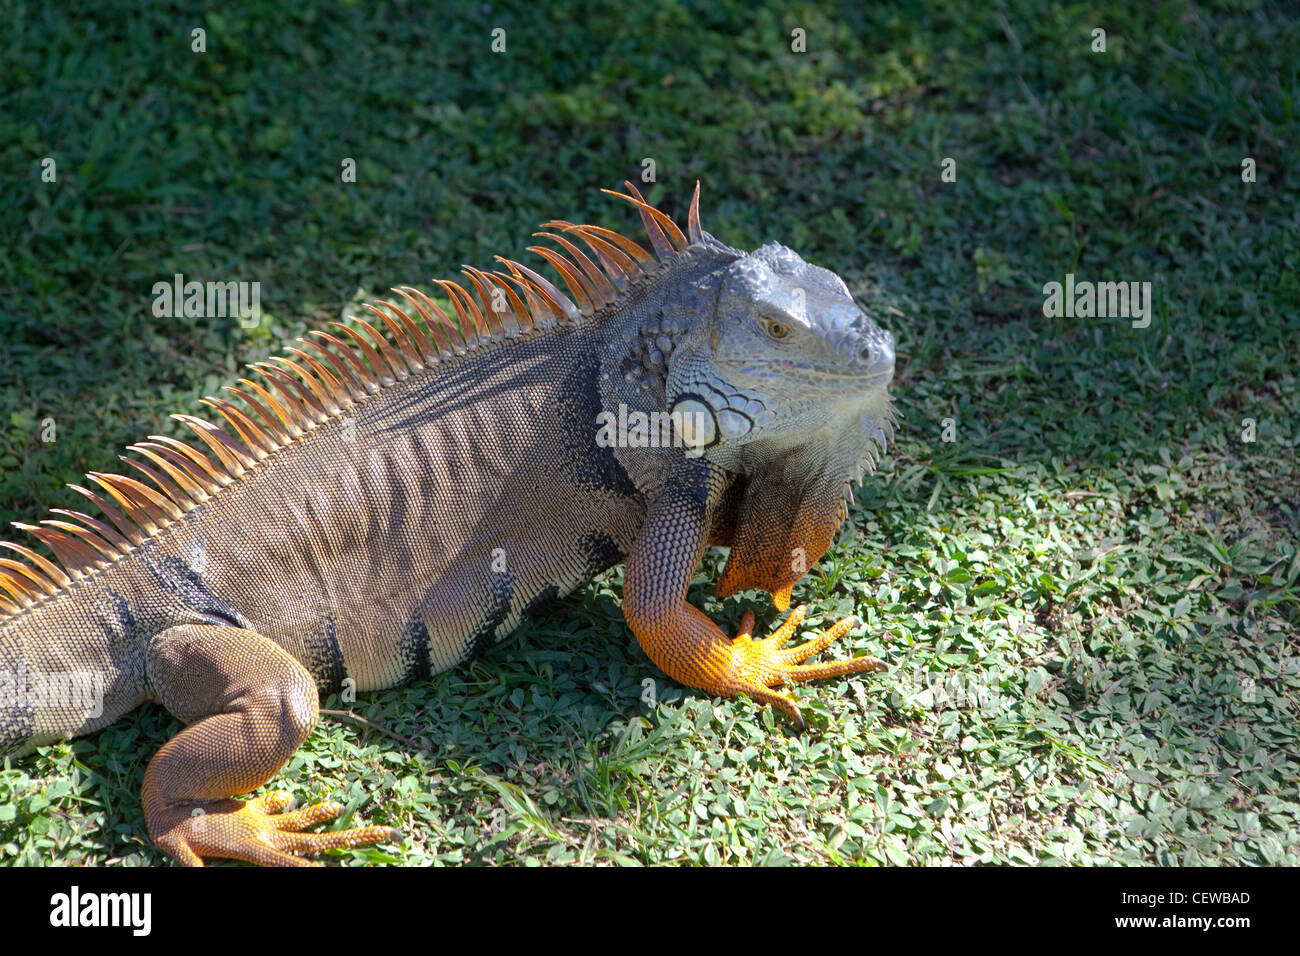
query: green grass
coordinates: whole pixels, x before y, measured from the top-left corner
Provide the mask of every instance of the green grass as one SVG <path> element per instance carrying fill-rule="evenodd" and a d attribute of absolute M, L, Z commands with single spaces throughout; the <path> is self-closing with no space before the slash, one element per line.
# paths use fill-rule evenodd
<path fill-rule="evenodd" d="M 751 1 L 703 5 L 594 3 L 432 13 L 418 5 L 248 5 L 246 13 L 197 14 L 178 4 L 0 5 L 0 200 L 6 255 L 0 258 L 0 520 L 26 520 L 77 499 L 63 487 L 168 421 L 303 330 L 335 317 L 359 295 L 521 253 L 538 221 L 558 217 L 631 228 L 631 216 L 596 191 L 657 163 L 650 195 L 681 221 L 694 179 L 702 179 L 705 228 L 736 246 L 777 239 L 839 273 L 884 316 L 900 343 L 895 395 L 906 418 L 896 448 L 859 492 L 850 534 L 794 592 L 826 622 L 856 612 L 867 624 L 837 650 L 887 657 L 891 671 L 799 690 L 810 731 L 800 736 L 746 700 L 714 701 L 666 681 L 639 650 L 620 616 L 618 569 L 527 626 L 510 646 L 423 684 L 340 703 L 413 743 L 329 717 L 270 787 L 344 800 L 360 818 L 402 827 L 406 844 L 341 855 L 340 862 L 1300 864 L 1300 560 L 1299 556 L 1300 201 L 1294 170 L 1300 27 L 1270 4 L 909 3 L 903 11 Z M 0 773 L 0 862 L 158 864 L 138 804 L 144 766 L 176 722 L 150 706 L 93 737 L 50 747 Z M 190 278 L 261 281 L 263 327 L 150 315 L 151 286 L 178 271 Z M 1082 279 L 1153 282 L 1156 312 L 1145 330 L 1120 320 L 1044 318 L 1042 286 L 1070 272 Z M 690 597 L 727 628 L 750 606 L 769 630 L 779 619 L 764 595 L 714 598 L 719 555 L 708 557 Z M 188 51 L 192 27 L 207 28 L 207 54 Z M 358 160 L 357 184 L 338 182 L 342 158 Z M 57 160 L 58 184 L 40 182 L 41 158 Z M 1090 51 L 1092 27 L 1108 29 L 1108 52 Z M 789 51 L 793 28 L 807 30 L 807 54 Z M 507 29 L 507 53 L 488 49 L 496 26 Z M 943 157 L 957 160 L 957 182 L 940 180 Z M 1255 159 L 1257 182 L 1241 182 L 1242 158 Z"/>

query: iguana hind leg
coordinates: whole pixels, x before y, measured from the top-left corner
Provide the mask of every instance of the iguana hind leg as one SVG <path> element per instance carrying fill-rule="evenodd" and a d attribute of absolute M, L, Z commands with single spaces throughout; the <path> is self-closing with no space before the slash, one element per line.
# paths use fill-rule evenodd
<path fill-rule="evenodd" d="M 795 682 L 887 668 L 884 662 L 869 656 L 814 665 L 801 663 L 855 626 L 856 618 L 844 619 L 813 640 L 793 648 L 783 649 L 807 610 L 800 606 L 767 640 L 752 639 L 753 615 L 748 611 L 735 638 L 728 638 L 712 620 L 685 599 L 690 580 L 704 550 L 710 513 L 723 494 L 724 480 L 717 467 L 696 459 L 678 467 L 650 509 L 642 529 L 628 557 L 624 577 L 624 615 L 646 654 L 673 679 L 722 698 L 742 694 L 780 709 L 803 727 L 803 720 L 791 694 L 770 689 Z"/>
<path fill-rule="evenodd" d="M 148 651 L 148 674 L 155 698 L 188 726 L 159 750 L 145 771 L 143 803 L 150 835 L 162 850 L 187 865 L 202 865 L 202 857 L 225 857 L 266 865 L 308 865 L 303 856 L 327 849 L 371 844 L 398 839 L 397 831 L 380 825 L 319 834 L 298 832 L 339 815 L 344 807 L 328 802 L 285 814 L 292 798 L 279 792 L 244 802 L 230 798 L 252 791 L 274 776 L 313 729 L 318 715 L 318 694 L 309 672 L 285 650 L 253 630 L 215 625 L 182 625 L 165 630 L 151 641 Z"/>

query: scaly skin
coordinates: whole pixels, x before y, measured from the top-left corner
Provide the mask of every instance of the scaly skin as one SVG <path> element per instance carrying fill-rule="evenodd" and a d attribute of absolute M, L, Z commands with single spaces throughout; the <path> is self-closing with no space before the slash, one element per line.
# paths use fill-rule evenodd
<path fill-rule="evenodd" d="M 232 858 L 262 865 L 308 865 L 301 855 L 397 840 L 401 834 L 388 826 L 370 826 L 313 835 L 298 831 L 335 818 L 345 809 L 339 803 L 324 803 L 286 814 L 293 797 L 279 791 L 243 803 L 226 797 L 251 792 L 271 779 L 312 731 L 318 717 L 318 695 L 313 680 L 301 664 L 280 647 L 252 631 L 230 627 L 186 625 L 167 630 L 150 643 L 148 666 L 151 682 L 164 689 L 159 701 L 188 726 L 163 746 L 150 762 L 144 777 L 142 801 L 150 835 L 159 847 L 186 866 L 201 866 L 203 856 Z"/>
<path fill-rule="evenodd" d="M 856 624 L 847 618 L 806 644 L 782 648 L 804 617 L 801 606 L 766 640 L 754 640 L 751 613 L 732 639 L 686 600 L 690 579 L 708 544 L 732 548 L 717 593 L 764 588 L 784 611 L 795 583 L 826 552 L 847 512 L 847 493 L 893 432 L 887 387 L 893 368 L 893 342 L 855 302 L 841 279 L 774 244 L 747 254 L 720 243 L 700 228 L 696 187 L 686 234 L 627 185 L 655 253 L 610 230 L 558 221 L 545 224 L 559 249 L 542 250 L 573 296 L 518 262 L 493 275 L 466 267 L 467 284 L 442 283 L 456 317 L 406 287 L 362 322 L 314 333 L 234 390 L 243 405 L 210 398 L 224 425 L 180 415 L 207 451 L 161 436 L 131 447 L 142 480 L 95 472 L 88 477 L 99 490 L 77 488 L 104 516 L 68 511 L 25 529 L 55 552 L 56 562 L 21 544 L 0 542 L 23 560 L 0 556 L 0 755 L 21 755 L 46 742 L 95 731 L 147 700 L 161 704 L 186 725 L 149 763 L 142 786 L 147 826 L 157 845 L 186 866 L 220 856 L 262 864 L 300 865 L 322 850 L 397 840 L 391 827 L 365 826 L 333 833 L 300 832 L 342 812 L 334 802 L 294 811 L 283 793 L 236 801 L 273 778 L 317 723 L 319 693 L 387 687 L 428 676 L 493 647 L 532 609 L 626 558 L 624 616 L 647 655 L 676 681 L 720 697 L 746 695 L 802 721 L 789 684 L 885 668 L 873 657 L 805 664 Z M 673 419 L 671 441 L 648 443 L 609 427 L 630 414 Z M 75 679 L 98 696 L 13 693 L 12 676 Z"/>
<path fill-rule="evenodd" d="M 644 529 L 626 563 L 624 577 L 624 614 L 646 654 L 673 679 L 721 698 L 745 694 L 755 701 L 777 707 L 802 727 L 804 721 L 791 694 L 770 689 L 792 683 L 859 672 L 886 670 L 885 663 L 873 657 L 862 657 L 815 665 L 802 663 L 860 624 L 855 617 L 842 620 L 818 637 L 791 649 L 782 649 L 806 614 L 806 606 L 801 606 L 766 640 L 753 640 L 754 616 L 746 611 L 737 636 L 729 639 L 713 621 L 686 600 L 686 591 L 705 546 L 705 533 L 726 489 L 726 473 L 705 461 L 684 463 L 653 507 Z"/>

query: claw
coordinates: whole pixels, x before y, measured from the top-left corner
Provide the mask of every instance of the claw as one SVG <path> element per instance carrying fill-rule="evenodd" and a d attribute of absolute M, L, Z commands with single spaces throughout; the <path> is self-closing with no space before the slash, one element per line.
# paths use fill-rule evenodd
<path fill-rule="evenodd" d="M 732 644 L 735 655 L 734 670 L 738 677 L 732 693 L 744 693 L 756 701 L 776 707 L 796 721 L 802 730 L 804 724 L 792 694 L 769 689 L 798 682 L 859 672 L 887 671 L 887 665 L 877 658 L 866 656 L 810 665 L 802 662 L 826 648 L 834 641 L 862 623 L 857 617 L 845 618 L 813 639 L 789 649 L 782 649 L 807 614 L 807 605 L 799 605 L 767 639 L 752 638 L 755 620 L 752 611 L 745 611 Z"/>
<path fill-rule="evenodd" d="M 318 865 L 303 857 L 331 849 L 347 848 L 401 840 L 401 832 L 388 826 L 368 826 L 333 832 L 305 833 L 299 831 L 336 818 L 346 809 L 342 804 L 330 801 L 295 810 L 293 797 L 285 791 L 276 791 L 247 801 L 223 800 L 211 804 L 180 806 L 172 809 L 173 821 L 155 838 L 159 845 L 186 865 L 203 866 L 202 857 L 219 857 L 243 860 L 261 865 L 304 866 Z"/>

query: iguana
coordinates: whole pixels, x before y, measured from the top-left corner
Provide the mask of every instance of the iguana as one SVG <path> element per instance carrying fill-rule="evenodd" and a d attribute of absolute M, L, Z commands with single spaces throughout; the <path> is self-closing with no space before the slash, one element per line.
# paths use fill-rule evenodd
<path fill-rule="evenodd" d="M 733 639 L 685 599 L 693 573 L 708 545 L 730 546 L 717 594 L 764 588 L 785 611 L 794 582 L 825 553 L 847 512 L 851 485 L 885 448 L 897 422 L 886 390 L 894 368 L 893 339 L 854 300 L 841 278 L 774 242 L 744 254 L 701 229 L 698 182 L 689 207 L 687 234 L 628 182 L 623 198 L 638 210 L 651 248 L 607 228 L 554 220 L 542 226 L 554 246 L 529 247 L 554 267 L 570 294 L 524 264 L 500 257 L 497 272 L 464 267 L 465 283 L 437 281 L 451 309 L 409 286 L 369 308 L 370 318 L 314 332 L 230 389 L 239 399 L 206 398 L 225 423 L 177 414 L 203 446 L 156 435 L 130 447 L 139 457 L 122 457 L 141 477 L 91 472 L 97 490 L 73 485 L 102 515 L 59 509 L 37 525 L 19 524 L 54 553 L 4 541 L 19 558 L 0 557 L 0 755 L 23 755 L 40 745 L 99 729 L 145 701 L 158 702 L 185 725 L 147 764 L 141 801 L 155 845 L 185 865 L 220 856 L 265 864 L 301 864 L 318 851 L 395 840 L 398 831 L 380 825 L 323 833 L 302 832 L 343 812 L 335 802 L 293 810 L 285 793 L 235 800 L 271 779 L 314 728 L 321 693 L 384 688 L 439 672 L 495 645 L 540 604 L 623 560 L 625 620 L 650 659 L 673 679 L 715 696 L 746 695 L 801 720 L 788 683 L 886 668 L 872 657 L 803 664 L 857 624 L 848 618 L 803 645 L 783 650 L 805 613 L 798 607 L 767 640 L 753 640 L 750 611 Z"/>

